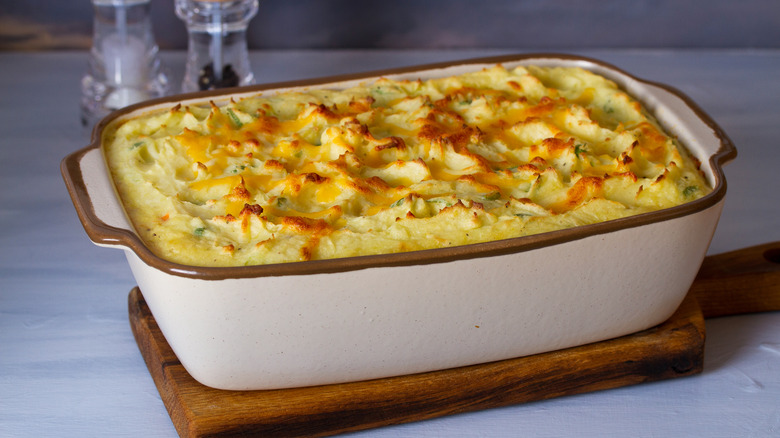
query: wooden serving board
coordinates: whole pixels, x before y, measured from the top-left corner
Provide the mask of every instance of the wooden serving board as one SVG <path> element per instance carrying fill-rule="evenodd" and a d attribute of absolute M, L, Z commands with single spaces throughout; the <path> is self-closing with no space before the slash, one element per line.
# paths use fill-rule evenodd
<path fill-rule="evenodd" d="M 705 336 L 704 317 L 769 310 L 780 310 L 780 258 L 776 244 L 707 258 L 691 291 L 675 314 L 663 324 L 639 333 L 593 344 L 526 357 L 433 372 L 360 382 L 313 387 L 262 391 L 224 391 L 201 385 L 188 374 L 164 338 L 138 288 L 134 288 L 129 295 L 130 324 L 140 350 L 178 433 L 183 437 L 228 436 L 324 436 L 478 410 L 697 374 L 702 371 Z M 755 295 L 751 284 L 766 288 L 763 300 L 747 299 L 743 295 Z M 735 288 L 728 287 L 730 278 L 736 279 Z M 707 301 L 706 306 L 700 306 L 698 300 Z"/>

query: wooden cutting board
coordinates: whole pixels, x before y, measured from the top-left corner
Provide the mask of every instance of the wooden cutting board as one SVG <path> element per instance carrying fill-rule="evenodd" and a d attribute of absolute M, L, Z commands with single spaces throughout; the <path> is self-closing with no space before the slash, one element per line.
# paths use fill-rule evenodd
<path fill-rule="evenodd" d="M 251 436 L 323 436 L 433 418 L 441 416 L 697 374 L 702 372 L 706 317 L 780 309 L 780 242 L 706 258 L 690 292 L 676 313 L 665 323 L 640 333 L 588 345 L 526 357 L 440 371 L 361 382 L 302 388 L 261 391 L 227 391 L 210 388 L 196 382 L 186 371 L 164 338 L 138 288 L 134 288 L 129 294 L 129 312 L 131 327 L 147 366 L 178 432 L 182 437 Z"/>

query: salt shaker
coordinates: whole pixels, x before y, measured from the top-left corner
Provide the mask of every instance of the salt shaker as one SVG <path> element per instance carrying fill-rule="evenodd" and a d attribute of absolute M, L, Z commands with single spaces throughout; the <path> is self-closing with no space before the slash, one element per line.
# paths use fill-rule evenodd
<path fill-rule="evenodd" d="M 176 0 L 176 13 L 186 23 L 188 31 L 188 52 L 184 78 L 182 84 L 182 91 L 187 92 L 247 85 L 255 82 L 248 57 L 246 30 L 249 22 L 257 12 L 259 0 Z"/>
<path fill-rule="evenodd" d="M 82 79 L 82 124 L 90 125 L 114 110 L 148 99 L 166 95 L 169 91 L 169 83 L 168 76 L 159 59 L 158 48 L 153 35 L 150 17 L 150 0 L 92 0 L 94 12 L 93 40 L 87 72 Z"/>

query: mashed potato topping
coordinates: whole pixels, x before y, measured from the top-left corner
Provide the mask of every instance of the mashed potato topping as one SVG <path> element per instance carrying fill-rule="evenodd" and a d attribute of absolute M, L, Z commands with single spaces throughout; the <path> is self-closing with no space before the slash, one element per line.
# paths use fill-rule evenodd
<path fill-rule="evenodd" d="M 159 256 L 174 262 L 202 266 L 240 266 L 409 251 L 497 240 L 605 221 L 674 206 L 699 198 L 710 191 L 694 160 L 639 104 L 609 80 L 582 69 L 496 66 L 473 73 L 425 81 L 398 81 L 382 79 L 346 90 L 316 89 L 253 96 L 224 105 L 177 106 L 169 110 L 120 121 L 107 129 L 103 141 L 111 173 L 129 216 L 143 240 Z"/>

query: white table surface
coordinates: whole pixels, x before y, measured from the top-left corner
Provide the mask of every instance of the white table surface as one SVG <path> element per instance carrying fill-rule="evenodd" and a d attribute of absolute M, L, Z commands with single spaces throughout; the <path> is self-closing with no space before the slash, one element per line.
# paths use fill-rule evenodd
<path fill-rule="evenodd" d="M 78 122 L 79 81 L 86 64 L 86 53 L 0 53 L 0 436 L 43 437 L 95 437 L 99 436 L 174 437 L 176 432 L 133 339 L 128 322 L 127 295 L 135 284 L 121 250 L 98 248 L 90 242 L 79 223 L 60 176 L 59 163 L 64 156 L 86 145 L 88 136 Z M 493 437 L 497 436 L 658 437 L 780 437 L 780 312 L 708 320 L 704 371 L 702 375 L 465 414 L 361 432 L 356 436 L 387 437 Z M 639 76 L 673 85 L 690 96 L 723 127 L 737 146 L 740 156 L 726 168 L 729 190 L 725 209 L 709 253 L 716 253 L 780 239 L 780 201 L 777 176 L 780 165 L 780 51 L 587 50 L 573 52 L 602 59 Z M 496 54 L 507 51 L 293 51 L 255 52 L 250 55 L 258 81 L 268 82 Z M 177 81 L 183 68 L 184 53 L 163 54 Z"/>

